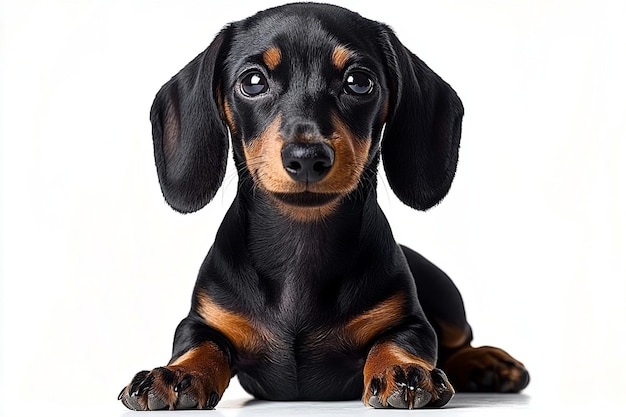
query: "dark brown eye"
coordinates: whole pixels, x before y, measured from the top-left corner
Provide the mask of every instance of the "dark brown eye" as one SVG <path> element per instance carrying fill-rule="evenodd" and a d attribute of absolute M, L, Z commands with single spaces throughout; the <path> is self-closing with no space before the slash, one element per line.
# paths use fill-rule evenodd
<path fill-rule="evenodd" d="M 365 95 L 370 93 L 373 89 L 374 84 L 368 74 L 362 71 L 356 71 L 349 73 L 344 84 L 344 89 L 346 93 L 356 95 Z"/>
<path fill-rule="evenodd" d="M 241 82 L 241 90 L 243 94 L 249 97 L 253 97 L 265 93 L 268 89 L 268 84 L 267 80 L 263 74 L 259 71 L 253 71 L 244 76 Z"/>

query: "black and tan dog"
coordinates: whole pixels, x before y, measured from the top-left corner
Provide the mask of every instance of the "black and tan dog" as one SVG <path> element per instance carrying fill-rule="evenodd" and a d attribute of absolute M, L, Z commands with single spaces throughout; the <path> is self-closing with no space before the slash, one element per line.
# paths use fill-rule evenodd
<path fill-rule="evenodd" d="M 376 200 L 377 167 L 381 154 L 390 186 L 401 201 L 416 209 L 426 210 L 444 198 L 455 175 L 463 109 L 455 91 L 401 44 L 388 27 L 337 6 L 307 3 L 272 8 L 222 29 L 210 46 L 163 86 L 153 104 L 151 116 L 157 170 L 163 194 L 172 208 L 185 213 L 199 210 L 213 198 L 224 177 L 230 133 L 239 180 L 237 194 L 200 269 L 189 314 L 176 329 L 172 359 L 167 366 L 138 373 L 118 397 L 131 410 L 214 408 L 235 374 L 244 388 L 257 398 L 275 400 L 340 400 L 360 398 L 372 407 L 416 408 L 445 406 L 456 390 L 471 391 L 520 392 L 530 379 L 523 365 L 499 348 L 470 346 L 472 335 L 460 294 L 447 276 L 419 254 L 397 244 Z"/>

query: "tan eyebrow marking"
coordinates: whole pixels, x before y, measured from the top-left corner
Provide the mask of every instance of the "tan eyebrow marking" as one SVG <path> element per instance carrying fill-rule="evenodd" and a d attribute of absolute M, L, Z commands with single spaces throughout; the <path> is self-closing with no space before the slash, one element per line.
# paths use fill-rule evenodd
<path fill-rule="evenodd" d="M 272 47 L 263 52 L 263 61 L 268 68 L 268 69 L 273 70 L 279 65 L 282 59 L 282 54 L 279 48 L 275 47 Z"/>
<path fill-rule="evenodd" d="M 337 46 L 332 53 L 331 60 L 333 65 L 337 70 L 342 71 L 347 64 L 350 58 L 355 54 L 347 48 L 343 46 Z"/>

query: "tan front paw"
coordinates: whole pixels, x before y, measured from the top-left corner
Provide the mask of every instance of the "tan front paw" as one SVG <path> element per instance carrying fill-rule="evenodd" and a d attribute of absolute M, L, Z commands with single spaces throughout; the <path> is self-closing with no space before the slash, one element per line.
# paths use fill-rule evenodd
<path fill-rule="evenodd" d="M 391 365 L 379 373 L 374 375 L 366 386 L 363 399 L 366 404 L 375 408 L 390 408 L 411 409 L 427 407 L 441 407 L 450 401 L 454 394 L 454 390 L 448 381 L 447 377 L 441 370 L 436 368 L 430 371 L 419 364 Z"/>
<path fill-rule="evenodd" d="M 207 376 L 197 372 L 188 370 L 181 366 L 158 367 L 149 372 L 143 371 L 136 374 L 130 384 L 124 388 L 118 397 L 126 407 L 132 410 L 143 410 L 208 409 L 214 408 L 217 404 L 221 395 L 218 388 Z"/>

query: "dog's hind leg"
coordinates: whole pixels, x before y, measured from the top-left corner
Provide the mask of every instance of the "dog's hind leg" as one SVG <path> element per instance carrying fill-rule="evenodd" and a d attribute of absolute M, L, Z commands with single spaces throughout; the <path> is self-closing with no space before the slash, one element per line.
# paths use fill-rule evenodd
<path fill-rule="evenodd" d="M 450 278 L 436 266 L 415 251 L 401 246 L 415 280 L 419 300 L 427 318 L 435 330 L 438 340 L 438 367 L 444 371 L 457 392 L 469 391 L 492 392 L 519 392 L 529 384 L 529 374 L 523 364 L 501 349 L 487 346 L 475 348 L 469 345 L 472 340 L 472 330 L 466 319 L 464 304 L 460 293 Z"/>

